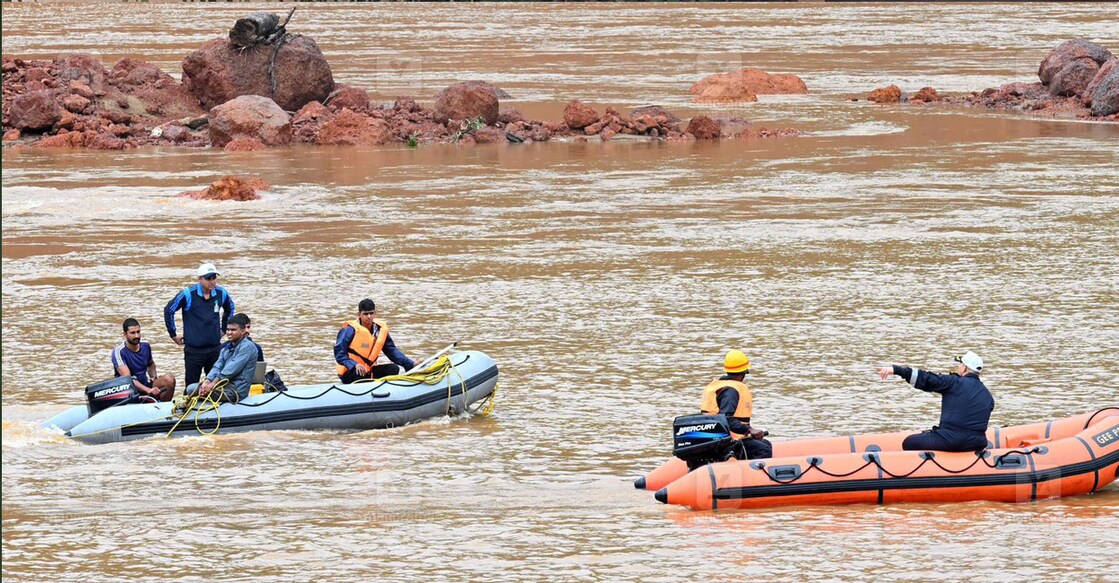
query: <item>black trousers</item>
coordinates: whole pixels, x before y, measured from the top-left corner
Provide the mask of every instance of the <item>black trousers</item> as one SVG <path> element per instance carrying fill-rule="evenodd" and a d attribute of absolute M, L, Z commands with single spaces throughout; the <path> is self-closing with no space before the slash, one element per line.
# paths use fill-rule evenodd
<path fill-rule="evenodd" d="M 220 347 L 206 348 L 195 348 L 187 346 L 184 350 L 185 376 L 184 381 L 187 386 L 199 382 L 203 372 L 207 373 L 211 371 L 219 356 L 220 352 Z"/>
<path fill-rule="evenodd" d="M 375 379 L 400 373 L 400 368 L 397 364 L 387 364 L 377 365 L 371 368 L 369 373 L 363 376 L 358 374 L 355 367 L 347 370 L 346 373 L 340 376 L 342 384 L 350 384 L 362 379 Z"/>
<path fill-rule="evenodd" d="M 935 429 L 908 436 L 903 441 L 903 450 L 962 452 L 983 450 L 987 447 L 987 440 L 985 434 L 971 433 L 964 433 L 940 429 Z"/>
<path fill-rule="evenodd" d="M 765 439 L 759 439 L 747 438 L 739 441 L 747 459 L 767 459 L 772 457 L 773 452 L 771 442 Z"/>

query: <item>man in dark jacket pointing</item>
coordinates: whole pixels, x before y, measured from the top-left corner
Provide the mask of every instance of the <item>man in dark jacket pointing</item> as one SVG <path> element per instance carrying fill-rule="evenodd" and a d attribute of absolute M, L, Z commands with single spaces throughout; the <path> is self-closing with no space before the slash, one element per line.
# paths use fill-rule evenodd
<path fill-rule="evenodd" d="M 982 359 L 973 352 L 969 351 L 955 359 L 959 364 L 954 374 L 938 374 L 919 369 L 896 365 L 883 367 L 878 370 L 881 379 L 885 380 L 892 374 L 904 379 L 917 389 L 941 394 L 942 401 L 939 425 L 928 431 L 906 437 L 903 443 L 903 450 L 978 451 L 988 446 L 985 434 L 994 405 L 994 398 L 978 376 L 984 365 Z"/>

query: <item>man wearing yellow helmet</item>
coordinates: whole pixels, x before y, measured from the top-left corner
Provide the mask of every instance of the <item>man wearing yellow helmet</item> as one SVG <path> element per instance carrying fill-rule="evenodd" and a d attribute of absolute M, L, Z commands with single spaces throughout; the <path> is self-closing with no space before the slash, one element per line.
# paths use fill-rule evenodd
<path fill-rule="evenodd" d="M 751 427 L 750 420 L 752 413 L 752 395 L 744 380 L 750 369 L 750 361 L 744 353 L 738 350 L 730 350 L 724 359 L 724 369 L 727 374 L 714 380 L 705 387 L 701 399 L 701 411 L 709 415 L 723 414 L 727 417 L 732 434 L 740 443 L 748 459 L 772 458 L 772 444 L 764 438 L 764 431 Z"/>

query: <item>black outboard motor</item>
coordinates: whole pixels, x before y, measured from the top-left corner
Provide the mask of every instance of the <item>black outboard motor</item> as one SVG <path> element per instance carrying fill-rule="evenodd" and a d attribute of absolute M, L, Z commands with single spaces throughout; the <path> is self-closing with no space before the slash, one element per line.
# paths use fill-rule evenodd
<path fill-rule="evenodd" d="M 140 393 L 132 384 L 132 377 L 122 376 L 103 381 L 87 386 L 85 390 L 89 414 L 90 417 L 107 408 L 120 404 L 133 403 L 138 401 Z"/>
<path fill-rule="evenodd" d="M 725 461 L 737 456 L 735 452 L 737 441 L 732 436 L 726 416 L 722 414 L 714 415 L 699 414 L 675 417 L 673 426 L 674 442 L 673 455 L 687 462 L 690 471 L 710 463 Z"/>

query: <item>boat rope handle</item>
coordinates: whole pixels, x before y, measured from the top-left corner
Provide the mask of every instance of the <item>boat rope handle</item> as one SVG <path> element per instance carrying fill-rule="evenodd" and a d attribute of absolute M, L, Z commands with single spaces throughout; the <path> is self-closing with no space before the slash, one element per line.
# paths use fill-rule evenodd
<path fill-rule="evenodd" d="M 986 462 L 985 449 L 976 453 L 976 459 L 966 467 L 958 470 L 954 470 L 947 468 L 935 460 L 933 456 L 927 454 L 932 452 L 922 451 L 922 461 L 914 468 L 905 474 L 895 474 L 886 469 L 882 464 L 876 452 L 870 452 L 867 463 L 852 471 L 841 474 L 829 472 L 821 467 L 822 458 L 812 457 L 808 459 L 808 468 L 792 478 L 785 480 L 777 478 L 769 472 L 763 472 L 772 481 L 779 484 L 791 484 L 799 480 L 813 469 L 830 477 L 843 478 L 853 475 L 872 465 L 876 466 L 885 474 L 893 478 L 906 478 L 914 474 L 929 461 L 945 472 L 952 474 L 959 474 L 967 471 L 981 461 L 989 468 L 996 468 L 1007 456 L 1020 454 L 1029 455 L 1041 451 L 1041 447 L 1034 447 L 1028 450 L 1013 450 L 1002 454 L 992 463 Z M 764 462 L 756 469 L 765 470 Z"/>
<path fill-rule="evenodd" d="M 1119 411 L 1119 407 L 1111 406 L 1109 407 L 1105 407 L 1100 409 L 1093 414 L 1084 425 L 1084 429 L 1087 429 L 1092 423 L 1096 416 L 1105 411 L 1112 410 Z"/>

